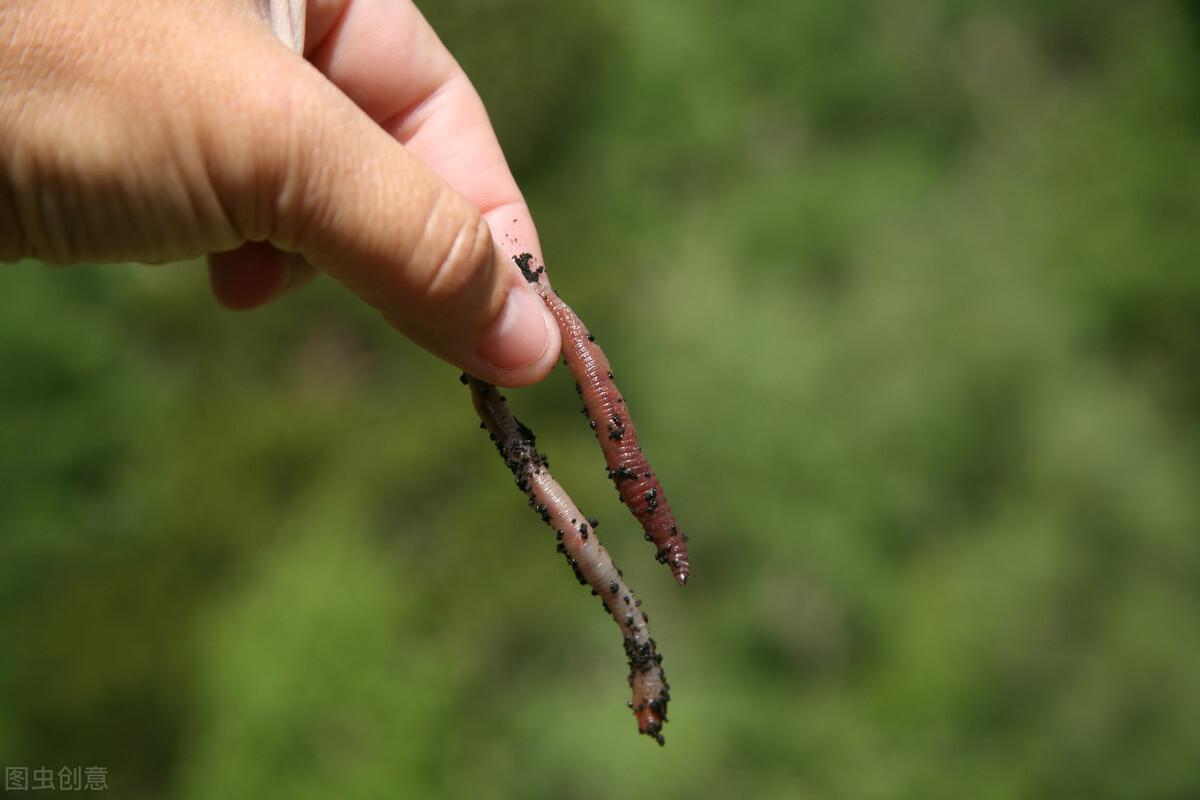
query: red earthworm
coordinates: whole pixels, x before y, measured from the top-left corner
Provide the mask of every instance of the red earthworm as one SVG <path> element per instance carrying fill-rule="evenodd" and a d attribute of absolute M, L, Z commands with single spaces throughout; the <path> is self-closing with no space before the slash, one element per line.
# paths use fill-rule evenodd
<path fill-rule="evenodd" d="M 594 533 L 596 521 L 587 519 L 550 473 L 547 459 L 535 448 L 535 434 L 512 414 L 504 398 L 494 386 L 464 374 L 460 380 L 469 386 L 476 411 L 505 463 L 515 476 L 517 486 L 528 495 L 530 505 L 556 533 L 558 551 L 564 555 L 580 583 L 589 585 L 621 629 L 630 669 L 629 681 L 634 694 L 630 702 L 641 733 L 649 735 L 661 745 L 665 742 L 661 729 L 667 718 L 669 688 L 654 641 L 649 634 L 646 615 L 611 558 Z"/>
<path fill-rule="evenodd" d="M 562 336 L 564 361 L 576 381 L 576 388 L 585 403 L 583 408 L 604 455 L 609 475 L 621 499 L 642 526 L 646 540 L 655 544 L 657 561 L 668 564 L 679 584 L 686 584 L 690 573 L 686 544 L 688 537 L 680 531 L 661 484 L 642 451 L 635 426 L 625 401 L 616 385 L 608 359 L 578 316 L 542 278 L 544 267 L 531 268 L 532 254 L 524 253 L 513 258 L 528 282 L 532 284 L 555 318 Z"/>

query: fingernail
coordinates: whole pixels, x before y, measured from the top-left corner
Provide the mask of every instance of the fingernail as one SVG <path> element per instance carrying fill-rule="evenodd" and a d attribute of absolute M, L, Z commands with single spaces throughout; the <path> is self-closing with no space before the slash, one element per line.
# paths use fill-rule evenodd
<path fill-rule="evenodd" d="M 532 291 L 519 285 L 514 285 L 510 291 L 501 314 L 488 332 L 479 348 L 479 354 L 498 369 L 509 370 L 527 366 L 539 360 L 548 347 L 549 337 L 541 302 Z"/>

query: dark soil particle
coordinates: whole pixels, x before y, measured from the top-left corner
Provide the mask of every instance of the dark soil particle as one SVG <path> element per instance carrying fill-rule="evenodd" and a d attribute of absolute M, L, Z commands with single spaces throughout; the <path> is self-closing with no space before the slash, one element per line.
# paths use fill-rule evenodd
<path fill-rule="evenodd" d="M 539 280 L 539 275 L 544 269 L 540 267 L 535 270 L 531 268 L 531 263 L 534 256 L 530 253 L 526 252 L 514 257 L 514 261 L 521 271 L 524 278 L 530 283 L 537 283 Z"/>
<path fill-rule="evenodd" d="M 656 667 L 659 662 L 654 643 L 652 639 L 646 642 L 639 643 L 632 637 L 626 637 L 624 641 L 625 650 L 631 671 L 631 675 L 649 672 Z"/>
<path fill-rule="evenodd" d="M 619 465 L 615 473 L 615 479 L 623 480 L 636 479 L 637 475 L 634 471 L 622 465 Z"/>

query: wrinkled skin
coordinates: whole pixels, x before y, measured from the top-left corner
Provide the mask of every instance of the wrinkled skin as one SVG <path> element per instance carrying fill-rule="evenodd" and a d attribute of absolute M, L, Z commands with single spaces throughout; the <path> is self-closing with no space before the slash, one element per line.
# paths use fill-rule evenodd
<path fill-rule="evenodd" d="M 521 278 L 504 248 L 537 249 L 536 230 L 471 83 L 410 0 L 236 0 L 88 0 L 17 0 L 0 5 L 0 261 L 33 257 L 56 263 L 127 261 L 165 262 L 208 254 L 213 289 L 219 301 L 235 309 L 258 306 L 302 283 L 315 271 L 328 273 L 374 306 L 402 333 L 465 370 L 502 385 L 527 385 L 548 373 L 559 350 L 558 330 Z"/>

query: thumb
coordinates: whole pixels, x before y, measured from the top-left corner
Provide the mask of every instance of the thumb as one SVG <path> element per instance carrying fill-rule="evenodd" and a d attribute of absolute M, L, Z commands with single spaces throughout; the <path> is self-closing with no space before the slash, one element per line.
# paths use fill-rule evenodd
<path fill-rule="evenodd" d="M 254 187 L 254 198 L 232 198 L 224 205 L 235 216 L 244 208 L 243 220 L 234 220 L 250 240 L 266 240 L 281 251 L 297 253 L 313 266 L 339 280 L 380 311 L 395 328 L 432 353 L 489 382 L 512 386 L 535 382 L 551 371 L 560 349 L 559 331 L 547 309 L 495 243 L 490 229 L 478 209 L 408 151 L 302 59 L 275 45 L 271 48 L 269 78 L 263 81 L 262 61 L 256 72 L 268 90 L 254 106 L 250 153 L 219 155 L 211 162 L 236 173 L 220 183 Z M 230 130 L 228 113 L 221 115 L 225 134 Z"/>

